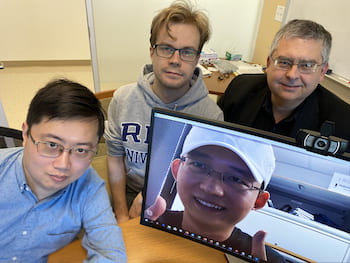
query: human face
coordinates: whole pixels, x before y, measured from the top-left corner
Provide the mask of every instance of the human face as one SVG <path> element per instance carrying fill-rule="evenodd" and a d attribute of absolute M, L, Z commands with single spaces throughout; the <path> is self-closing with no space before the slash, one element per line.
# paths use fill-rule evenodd
<path fill-rule="evenodd" d="M 86 119 L 84 120 L 50 120 L 44 119 L 43 121 L 32 126 L 30 131 L 30 135 L 28 133 L 28 127 L 26 123 L 23 124 L 23 140 L 24 149 L 23 166 L 27 182 L 39 200 L 43 199 L 62 189 L 79 178 L 90 165 L 91 160 L 80 160 L 73 158 L 69 151 L 64 151 L 59 157 L 46 157 L 39 154 L 36 146 L 30 137 L 31 136 L 36 141 L 46 141 L 56 143 L 62 145 L 66 148 L 77 147 L 97 151 L 98 137 L 97 133 L 98 127 L 97 120 Z"/>
<path fill-rule="evenodd" d="M 177 190 L 185 209 L 182 228 L 198 233 L 208 233 L 209 237 L 213 238 L 213 235 L 218 235 L 221 233 L 225 233 L 221 241 L 227 238 L 231 233 L 235 225 L 243 219 L 255 206 L 256 200 L 259 194 L 259 190 L 238 190 L 227 185 L 222 182 L 220 176 L 214 175 L 208 176 L 204 175 L 200 177 L 194 175 L 182 160 L 177 159 L 172 168 L 173 174 L 177 182 Z M 205 164 L 216 172 L 232 174 L 253 185 L 259 188 L 260 184 L 255 181 L 250 170 L 243 160 L 238 155 L 227 149 L 222 147 L 211 145 L 199 147 L 187 155 L 192 159 Z M 220 237 L 216 237 L 216 240 L 220 241 Z"/>
<path fill-rule="evenodd" d="M 179 55 L 179 51 L 176 51 L 171 58 L 165 58 L 157 56 L 155 49 L 151 47 L 150 51 L 155 77 L 153 88 L 156 94 L 162 98 L 165 94 L 170 95 L 166 102 L 169 103 L 179 98 L 185 94 L 190 87 L 190 83 L 196 66 L 198 62 L 199 56 L 196 60 L 191 62 L 182 60 Z M 170 33 L 173 38 L 170 37 L 167 32 L 165 26 L 161 28 L 158 35 L 156 44 L 168 45 L 172 47 L 180 49 L 187 48 L 198 50 L 200 39 L 200 34 L 196 26 L 191 24 L 185 24 L 181 23 L 179 24 L 174 24 L 170 25 Z"/>
<path fill-rule="evenodd" d="M 274 105 L 276 104 L 280 106 L 288 106 L 294 108 L 304 101 L 304 99 L 310 95 L 324 78 L 324 76 L 328 68 L 328 63 L 317 68 L 314 73 L 306 74 L 300 73 L 296 64 L 291 69 L 287 71 L 275 68 L 270 58 L 268 58 L 267 65 L 267 81 L 272 94 L 272 101 Z M 294 61 L 294 63 L 305 62 L 314 62 L 321 65 L 323 63 L 321 54 L 323 47 L 321 40 L 294 38 L 287 39 L 283 38 L 279 42 L 275 51 L 271 56 L 273 59 L 278 58 L 286 58 Z"/>

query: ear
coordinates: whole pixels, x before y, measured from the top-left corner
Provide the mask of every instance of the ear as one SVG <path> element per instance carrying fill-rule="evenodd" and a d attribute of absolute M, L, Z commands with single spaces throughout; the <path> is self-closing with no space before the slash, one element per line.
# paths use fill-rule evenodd
<path fill-rule="evenodd" d="M 266 60 L 266 65 L 265 72 L 267 73 L 272 68 L 273 62 L 274 61 L 272 61 L 270 56 L 268 56 Z"/>
<path fill-rule="evenodd" d="M 265 206 L 266 202 L 269 200 L 270 196 L 269 192 L 265 191 L 259 193 L 255 202 L 254 207 L 255 209 L 259 209 Z"/>
<path fill-rule="evenodd" d="M 22 125 L 22 131 L 23 145 L 25 144 L 28 138 L 28 126 L 26 122 L 25 121 Z"/>
<path fill-rule="evenodd" d="M 199 62 L 200 56 L 200 55 L 199 54 L 194 62 L 196 66 Z"/>
<path fill-rule="evenodd" d="M 326 73 L 329 67 L 329 64 L 327 63 L 322 67 L 321 72 L 321 74 L 319 82 L 322 82 L 324 79 Z"/>
<path fill-rule="evenodd" d="M 176 181 L 177 179 L 177 177 L 179 169 L 181 162 L 182 161 L 178 158 L 176 159 L 174 159 L 171 164 L 171 171 L 173 176 Z"/>
<path fill-rule="evenodd" d="M 266 63 L 266 67 L 269 67 L 272 62 L 270 56 L 268 56 L 267 59 Z"/>
<path fill-rule="evenodd" d="M 150 47 L 150 57 L 152 57 L 155 51 L 155 50 L 151 45 Z"/>

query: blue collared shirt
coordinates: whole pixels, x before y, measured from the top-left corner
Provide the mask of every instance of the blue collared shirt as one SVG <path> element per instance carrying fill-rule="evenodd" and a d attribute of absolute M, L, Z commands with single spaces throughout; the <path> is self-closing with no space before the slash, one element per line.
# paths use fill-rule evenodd
<path fill-rule="evenodd" d="M 121 230 L 117 225 L 110 204 L 108 195 L 103 181 L 93 168 L 89 167 L 79 179 L 51 196 L 39 201 L 33 193 L 26 181 L 22 165 L 23 153 L 23 148 L 11 148 L 7 149 L 0 149 L 0 262 L 15 262 L 36 263 L 47 262 L 48 255 L 65 246 L 74 240 L 81 229 L 85 230 L 82 244 L 89 254 L 86 262 L 126 262 L 126 255 Z"/>

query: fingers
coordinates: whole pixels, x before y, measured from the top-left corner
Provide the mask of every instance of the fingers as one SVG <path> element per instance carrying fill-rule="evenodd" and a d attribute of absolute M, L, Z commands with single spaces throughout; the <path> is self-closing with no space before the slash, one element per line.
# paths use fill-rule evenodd
<path fill-rule="evenodd" d="M 145 217 L 151 219 L 151 220 L 155 220 L 165 212 L 166 208 L 166 203 L 165 199 L 160 196 L 158 196 L 155 201 L 149 208 L 145 210 Z"/>
<path fill-rule="evenodd" d="M 264 241 L 267 234 L 267 233 L 261 230 L 257 232 L 256 232 L 252 239 L 252 250 L 251 254 L 254 256 L 266 261 L 267 261 L 266 251 L 265 247 L 265 243 Z"/>

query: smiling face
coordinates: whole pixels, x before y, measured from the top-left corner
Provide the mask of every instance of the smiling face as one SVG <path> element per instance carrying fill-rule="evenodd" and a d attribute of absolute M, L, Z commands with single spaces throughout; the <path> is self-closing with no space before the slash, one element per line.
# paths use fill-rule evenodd
<path fill-rule="evenodd" d="M 32 125 L 29 136 L 27 123 L 23 124 L 23 140 L 24 149 L 23 166 L 27 182 L 39 200 L 43 199 L 62 189 L 79 178 L 90 165 L 91 160 L 79 160 L 73 157 L 68 151 L 64 151 L 60 156 L 53 158 L 40 155 L 37 150 L 37 146 L 33 142 L 30 136 L 36 141 L 43 141 L 50 142 L 62 145 L 66 148 L 77 147 L 84 149 L 97 151 L 98 138 L 97 131 L 98 124 L 96 120 L 89 119 L 75 120 L 48 120 L 45 119 L 38 124 Z"/>
<path fill-rule="evenodd" d="M 308 74 L 301 74 L 295 64 L 291 69 L 286 71 L 275 68 L 270 58 L 268 58 L 266 71 L 268 84 L 272 94 L 272 102 L 281 106 L 285 105 L 294 108 L 304 101 L 304 99 L 312 93 L 320 82 L 324 79 L 324 76 L 328 68 L 328 64 L 318 67 L 315 72 Z M 321 53 L 323 48 L 321 40 L 294 38 L 287 39 L 283 38 L 279 41 L 277 48 L 272 55 L 272 59 L 281 58 L 286 58 L 292 60 L 296 63 L 300 61 L 307 62 L 314 62 L 318 64 L 323 63 Z"/>
<path fill-rule="evenodd" d="M 159 57 L 156 53 L 155 49 L 151 47 L 150 51 L 155 79 L 152 88 L 157 95 L 162 99 L 165 97 L 167 103 L 174 101 L 184 95 L 190 87 L 190 83 L 196 66 L 198 62 L 199 57 L 193 62 L 184 61 L 180 58 L 178 50 L 175 52 L 172 57 L 168 58 Z M 170 33 L 172 37 L 169 36 L 164 25 L 160 30 L 155 44 L 169 45 L 168 46 L 179 49 L 188 48 L 198 50 L 200 41 L 200 34 L 196 26 L 191 24 L 174 24 L 170 25 Z"/>
<path fill-rule="evenodd" d="M 242 159 L 238 155 L 227 149 L 219 146 L 207 145 L 198 148 L 189 153 L 188 157 L 198 162 L 203 163 L 209 168 L 216 171 L 216 175 L 207 176 L 206 174 L 199 176 L 194 175 L 184 161 L 177 159 L 173 161 L 172 168 L 173 175 L 177 182 L 177 190 L 185 209 L 184 214 L 182 227 L 195 233 L 207 234 L 208 237 L 221 241 L 228 238 L 236 224 L 242 220 L 255 206 L 257 198 L 260 195 L 258 190 L 239 190 L 223 183 L 218 173 L 224 173 L 233 175 L 259 188 L 260 184 L 255 181 L 250 170 Z"/>

